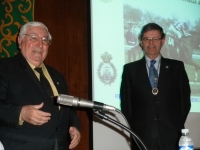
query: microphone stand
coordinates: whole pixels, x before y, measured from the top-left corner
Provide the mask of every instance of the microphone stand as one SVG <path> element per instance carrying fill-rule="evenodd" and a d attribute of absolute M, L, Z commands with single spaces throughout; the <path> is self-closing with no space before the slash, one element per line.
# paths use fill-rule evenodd
<path fill-rule="evenodd" d="M 135 140 L 135 138 L 141 143 L 145 150 L 147 150 L 147 149 L 143 142 L 139 139 L 137 135 L 127 127 L 124 125 L 116 121 L 103 113 L 102 110 L 95 110 L 94 108 L 94 113 L 98 118 L 107 120 L 108 121 L 122 128 L 131 134 L 134 140 Z M 137 143 L 136 142 L 137 145 L 140 149 L 141 150 L 141 149 Z"/>

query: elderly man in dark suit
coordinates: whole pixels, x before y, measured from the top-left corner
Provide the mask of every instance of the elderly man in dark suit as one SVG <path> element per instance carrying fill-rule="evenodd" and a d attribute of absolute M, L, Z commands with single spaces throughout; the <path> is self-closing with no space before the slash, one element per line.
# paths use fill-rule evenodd
<path fill-rule="evenodd" d="M 51 149 L 58 150 L 64 150 L 71 149 L 77 146 L 80 140 L 80 121 L 76 113 L 76 111 L 69 107 L 56 105 L 55 98 L 58 94 L 67 94 L 67 85 L 64 76 L 53 68 L 43 63 L 43 62 L 47 55 L 49 46 L 52 38 L 46 26 L 40 22 L 29 22 L 22 26 L 19 33 L 18 41 L 20 52 L 15 57 L 2 59 L 0 61 L 0 140 L 4 146 L 5 150 L 47 150 Z M 44 86 L 42 80 L 45 80 L 48 85 Z M 39 68 L 40 72 L 35 68 Z"/>
<path fill-rule="evenodd" d="M 130 124 L 132 130 L 139 136 L 146 146 L 148 150 L 178 150 L 178 141 L 181 135 L 181 131 L 184 127 L 185 122 L 190 109 L 190 90 L 189 81 L 182 61 L 163 58 L 160 53 L 162 47 L 165 41 L 165 35 L 162 28 L 158 25 L 154 23 L 149 23 L 142 28 L 139 38 L 141 47 L 145 55 L 141 60 L 124 65 L 124 70 L 122 76 L 122 80 L 120 93 L 121 99 L 121 109 Z M 139 149 L 135 142 L 132 142 L 132 150 L 137 150 Z"/>

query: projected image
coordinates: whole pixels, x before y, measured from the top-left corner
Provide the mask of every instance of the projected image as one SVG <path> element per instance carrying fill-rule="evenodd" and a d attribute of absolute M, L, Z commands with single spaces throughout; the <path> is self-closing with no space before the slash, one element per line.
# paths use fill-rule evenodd
<path fill-rule="evenodd" d="M 139 59 L 144 55 L 139 45 L 138 36 L 143 25 L 144 25 L 150 22 L 154 22 L 162 26 L 166 34 L 166 41 L 164 46 L 161 52 L 163 57 L 179 60 L 183 61 L 190 81 L 191 91 L 191 102 L 197 103 L 196 102 L 200 103 L 200 18 L 198 14 L 199 13 L 195 13 L 195 9 L 200 9 L 200 5 L 184 1 L 177 1 L 169 2 L 168 0 L 168 5 L 163 5 L 162 2 L 158 2 L 156 6 L 153 4 L 142 1 L 137 3 L 137 4 L 127 0 L 124 0 L 123 10 L 124 28 L 124 44 L 125 60 L 125 64 Z M 193 107 L 191 111 L 199 111 L 199 104 L 197 108 Z M 186 7 L 179 8 L 180 2 L 183 6 L 185 5 Z M 162 11 L 167 9 L 166 8 L 171 10 L 169 11 Z M 192 10 L 193 12 L 187 11 L 185 10 Z"/>
<path fill-rule="evenodd" d="M 124 64 L 138 60 L 143 57 L 144 54 L 139 45 L 138 36 L 143 26 L 148 23 L 154 22 L 162 26 L 166 35 L 166 41 L 161 51 L 163 57 L 183 61 L 189 78 L 191 90 L 191 108 L 185 126 L 190 129 L 191 136 L 194 137 L 196 147 L 200 147 L 199 143 L 200 136 L 199 132 L 200 112 L 200 14 L 200 0 L 112 0 L 108 1 L 96 0 L 91 0 L 91 15 L 92 63 L 92 92 L 93 100 L 121 109 L 120 90 L 123 68 Z M 99 130 L 99 123 L 94 123 L 94 135 L 98 136 L 106 130 Z M 94 142 L 94 145 L 100 145 L 101 149 L 103 144 L 111 138 L 107 137 L 102 140 L 102 138 Z M 107 63 L 101 56 L 105 54 L 110 56 L 113 58 Z M 117 137 L 116 135 L 112 135 L 112 137 Z"/>

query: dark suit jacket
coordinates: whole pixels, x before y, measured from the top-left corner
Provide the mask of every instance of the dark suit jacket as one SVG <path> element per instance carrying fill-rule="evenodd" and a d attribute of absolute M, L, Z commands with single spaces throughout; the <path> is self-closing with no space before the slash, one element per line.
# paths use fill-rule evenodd
<path fill-rule="evenodd" d="M 152 89 L 148 77 L 148 73 L 147 73 L 145 57 L 144 56 L 141 60 L 127 64 L 124 67 L 122 78 L 121 89 L 120 93 L 121 99 L 121 106 L 122 112 L 125 116 L 130 124 L 132 131 L 138 135 L 142 140 L 147 147 L 148 150 L 156 150 L 156 146 L 159 141 L 165 150 L 177 150 L 178 146 L 178 141 L 181 135 L 181 131 L 184 127 L 184 124 L 190 109 L 190 90 L 189 81 L 186 72 L 184 68 L 184 64 L 180 61 L 168 59 L 161 57 L 161 63 L 158 84 L 158 93 L 155 97 L 152 93 Z"/>
<path fill-rule="evenodd" d="M 42 87 L 38 79 L 33 71 L 20 52 L 19 54 L 12 58 L 1 59 L 0 62 L 0 140 L 3 144 L 6 150 L 44 150 L 53 149 L 52 145 L 56 144 L 54 143 L 56 138 L 58 142 L 59 150 L 67 150 L 69 143 L 69 127 L 72 126 L 76 127 L 79 131 L 80 127 L 80 121 L 76 113 L 76 111 L 69 107 L 65 106 L 61 106 L 60 111 L 55 104 L 56 99 L 50 98 L 48 96 Z M 42 102 L 44 102 L 44 106 L 40 110 L 51 113 L 51 118 L 48 123 L 38 126 L 32 125 L 26 122 L 24 122 L 22 126 L 18 125 L 20 112 L 23 105 L 37 105 Z M 57 89 L 59 94 L 67 94 L 67 85 L 64 76 L 50 66 L 46 65 L 46 67 Z"/>

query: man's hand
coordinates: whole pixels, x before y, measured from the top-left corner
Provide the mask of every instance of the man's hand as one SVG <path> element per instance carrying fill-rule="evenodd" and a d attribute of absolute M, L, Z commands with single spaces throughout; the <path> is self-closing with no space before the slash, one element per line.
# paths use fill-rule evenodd
<path fill-rule="evenodd" d="M 74 148 L 79 144 L 81 137 L 80 132 L 74 127 L 70 127 L 69 131 L 70 135 L 70 136 L 72 140 L 69 146 L 69 149 L 73 149 Z"/>
<path fill-rule="evenodd" d="M 44 125 L 42 124 L 47 123 L 50 119 L 51 114 L 50 113 L 44 112 L 40 110 L 39 109 L 43 107 L 44 103 L 42 102 L 41 104 L 37 105 L 27 105 L 22 107 L 21 114 L 20 113 L 21 117 L 22 120 L 34 125 Z"/>

